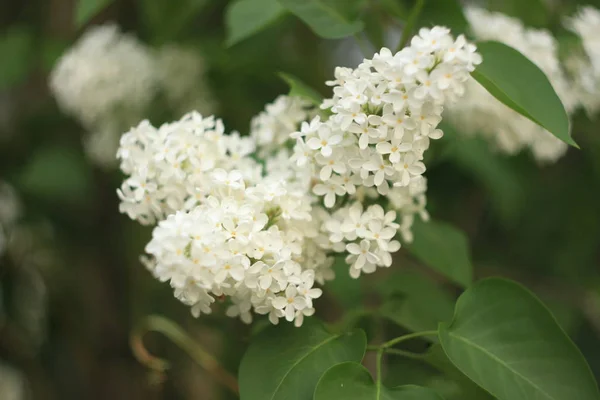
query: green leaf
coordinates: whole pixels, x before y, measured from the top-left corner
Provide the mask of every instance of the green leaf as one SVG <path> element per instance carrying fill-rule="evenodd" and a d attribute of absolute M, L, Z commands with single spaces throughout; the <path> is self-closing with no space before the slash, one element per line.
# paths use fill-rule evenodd
<path fill-rule="evenodd" d="M 470 252 L 468 240 L 465 234 L 451 225 L 437 221 L 423 222 L 416 218 L 413 228 L 414 239 L 413 243 L 407 245 L 408 249 L 414 256 L 427 265 L 461 286 L 466 287 L 472 282 L 473 269 L 470 257 Z"/>
<path fill-rule="evenodd" d="M 78 0 L 77 2 L 75 14 L 75 23 L 78 28 L 82 27 L 84 25 L 92 18 L 114 1 L 115 0 Z"/>
<path fill-rule="evenodd" d="M 305 0 L 301 1 L 295 0 L 278 0 L 282 6 L 301 19 L 318 35 L 324 38 L 331 39 L 337 39 L 353 35 L 363 30 L 364 26 L 361 21 L 349 21 L 344 14 L 344 11 L 340 11 L 329 2 L 322 0 Z M 352 3 L 348 4 L 343 4 L 342 6 L 349 9 Z"/>
<path fill-rule="evenodd" d="M 431 280 L 415 272 L 404 272 L 394 274 L 385 280 L 380 287 L 381 292 L 389 296 L 380 309 L 380 315 L 413 332 L 435 330 L 440 322 L 451 321 L 453 315 L 454 301 L 445 291 Z"/>
<path fill-rule="evenodd" d="M 471 75 L 491 94 L 507 106 L 544 128 L 564 142 L 578 148 L 574 140 L 570 137 L 569 128 L 569 119 L 562 103 L 545 74 L 532 62 L 515 49 L 498 42 L 486 41 L 477 44 L 478 52 L 483 56 L 483 61 Z"/>
<path fill-rule="evenodd" d="M 360 330 L 338 335 L 328 333 L 316 320 L 308 319 L 300 329 L 288 324 L 270 327 L 256 336 L 242 360 L 239 372 L 239 380 L 241 400 L 311 400 L 318 378 L 331 366 L 347 361 L 361 362 L 366 349 L 366 334 Z"/>
<path fill-rule="evenodd" d="M 0 90 L 8 88 L 22 83 L 26 78 L 31 69 L 31 60 L 33 53 L 33 36 L 31 31 L 27 27 L 21 26 L 15 26 L 10 28 L 0 36 L 0 53 L 4 57 L 0 63 Z"/>
<path fill-rule="evenodd" d="M 315 90 L 297 78 L 290 74 L 281 72 L 279 74 L 280 78 L 284 80 L 288 84 L 290 88 L 289 96 L 294 96 L 301 97 L 309 101 L 316 106 L 320 106 L 322 100 L 322 96 Z"/>
<path fill-rule="evenodd" d="M 377 386 L 367 369 L 361 365 L 355 362 L 346 362 L 337 365 L 326 371 L 319 381 L 314 393 L 314 400 L 331 400 L 335 399 L 352 400 L 443 400 L 436 392 L 430 389 L 412 385 L 402 386 L 390 389 L 382 386 Z"/>
<path fill-rule="evenodd" d="M 278 0 L 240 0 L 230 4 L 227 9 L 225 18 L 227 30 L 227 46 L 231 46 L 263 29 L 276 20 L 285 14 L 285 9 L 279 4 Z"/>
<path fill-rule="evenodd" d="M 431 27 L 435 25 L 442 25 L 450 28 L 455 36 L 467 32 L 468 22 L 463 12 L 463 8 L 458 0 L 425 0 L 425 5 L 420 15 L 419 21 L 421 26 Z"/>
<path fill-rule="evenodd" d="M 519 284 L 499 278 L 491 278 L 479 282 L 463 293 L 457 302 L 454 319 L 451 324 L 442 323 L 439 327 L 439 338 L 442 346 L 449 359 L 468 377 L 500 400 L 529 400 L 533 399 L 548 400 L 599 400 L 600 396 L 597 385 L 585 360 L 577 348 L 560 327 L 545 306 L 530 292 Z"/>

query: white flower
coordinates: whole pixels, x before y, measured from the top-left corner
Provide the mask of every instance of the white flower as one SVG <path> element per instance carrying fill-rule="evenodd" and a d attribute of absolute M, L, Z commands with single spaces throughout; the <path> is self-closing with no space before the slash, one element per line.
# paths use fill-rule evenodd
<path fill-rule="evenodd" d="M 333 146 L 339 144 L 342 140 L 342 134 L 333 131 L 328 127 L 323 124 L 317 132 L 318 136 L 310 138 L 307 142 L 308 147 L 313 150 L 320 150 L 321 154 L 326 157 L 330 157 L 333 151 Z"/>
<path fill-rule="evenodd" d="M 285 296 L 280 296 L 275 298 L 272 303 L 274 308 L 284 311 L 285 316 L 286 320 L 291 321 L 293 320 L 296 314 L 296 311 L 300 311 L 307 307 L 307 303 L 306 299 L 303 294 L 298 292 L 297 288 L 293 285 L 289 285 L 285 291 Z"/>
<path fill-rule="evenodd" d="M 366 263 L 375 264 L 379 259 L 375 254 L 369 251 L 371 246 L 371 242 L 367 240 L 362 240 L 359 245 L 355 243 L 349 243 L 346 247 L 347 251 L 352 255 L 356 256 L 355 260 L 352 265 L 352 268 L 360 270 L 364 267 Z"/>

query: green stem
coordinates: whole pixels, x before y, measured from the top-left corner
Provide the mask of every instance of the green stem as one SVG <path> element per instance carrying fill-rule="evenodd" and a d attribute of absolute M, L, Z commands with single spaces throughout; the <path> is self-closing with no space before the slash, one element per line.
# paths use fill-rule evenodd
<path fill-rule="evenodd" d="M 131 334 L 130 341 L 131 347 L 134 355 L 139 362 L 156 372 L 162 373 L 170 367 L 169 361 L 151 355 L 146 349 L 143 343 L 143 336 L 147 333 L 152 331 L 161 333 L 167 337 L 184 351 L 218 381 L 235 394 L 239 394 L 238 384 L 236 378 L 223 368 L 213 356 L 207 352 L 186 333 L 183 329 L 173 322 L 165 318 L 158 316 L 148 316 L 142 322 Z"/>
<path fill-rule="evenodd" d="M 393 354 L 401 356 L 412 359 L 419 360 L 424 359 L 425 355 L 399 349 L 387 348 L 383 350 L 388 354 Z"/>
<path fill-rule="evenodd" d="M 381 389 L 382 377 L 382 361 L 385 348 L 381 348 L 377 351 L 376 360 L 376 399 L 380 398 Z"/>
<path fill-rule="evenodd" d="M 399 51 L 406 46 L 412 33 L 423 8 L 425 0 L 417 0 L 410 13 L 404 27 L 400 41 L 395 51 Z"/>
<path fill-rule="evenodd" d="M 426 336 L 435 336 L 438 334 L 437 330 L 433 330 L 429 331 L 417 332 L 398 337 L 391 340 L 382 344 L 380 347 L 384 349 L 387 349 L 399 343 L 415 338 Z"/>

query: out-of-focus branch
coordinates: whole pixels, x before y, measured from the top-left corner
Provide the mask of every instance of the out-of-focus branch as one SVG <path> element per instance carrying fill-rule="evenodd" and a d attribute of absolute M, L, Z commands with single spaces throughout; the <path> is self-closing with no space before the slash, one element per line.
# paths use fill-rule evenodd
<path fill-rule="evenodd" d="M 161 375 L 170 367 L 169 361 L 156 357 L 148 352 L 143 343 L 143 338 L 145 334 L 152 331 L 161 333 L 167 337 L 185 352 L 208 373 L 220 383 L 226 387 L 235 394 L 239 394 L 237 379 L 221 366 L 217 359 L 207 352 L 196 342 L 179 326 L 173 322 L 161 316 L 147 316 L 132 333 L 130 337 L 130 344 L 134 355 L 139 362 L 158 374 Z"/>

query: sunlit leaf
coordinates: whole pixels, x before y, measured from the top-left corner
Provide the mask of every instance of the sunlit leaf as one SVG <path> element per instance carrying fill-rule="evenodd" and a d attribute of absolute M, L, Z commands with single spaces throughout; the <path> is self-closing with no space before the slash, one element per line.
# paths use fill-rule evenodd
<path fill-rule="evenodd" d="M 451 361 L 467 376 L 500 400 L 528 400 L 533 399 L 556 400 L 599 400 L 600 396 L 596 382 L 584 358 L 547 309 L 533 294 L 519 284 L 499 278 L 491 278 L 479 282 L 463 293 L 457 302 L 454 319 L 451 324 L 441 323 L 439 329 L 439 338 L 442 346 Z"/>
<path fill-rule="evenodd" d="M 568 144 L 578 147 L 570 135 L 569 124 L 569 119 L 562 103 L 545 74 L 531 61 L 515 49 L 498 42 L 486 41 L 477 44 L 478 52 L 483 56 L 483 61 L 471 75 L 491 94 L 507 106 L 541 126 L 558 138 Z"/>

